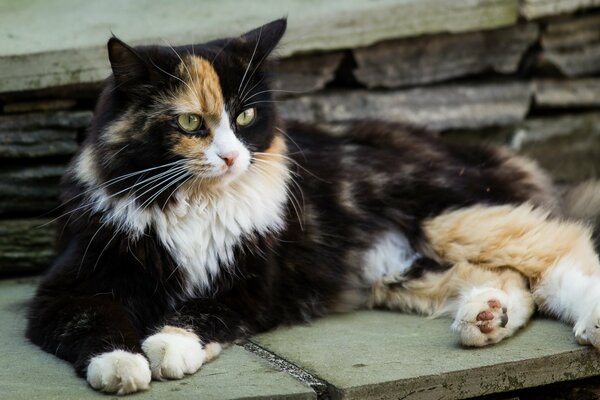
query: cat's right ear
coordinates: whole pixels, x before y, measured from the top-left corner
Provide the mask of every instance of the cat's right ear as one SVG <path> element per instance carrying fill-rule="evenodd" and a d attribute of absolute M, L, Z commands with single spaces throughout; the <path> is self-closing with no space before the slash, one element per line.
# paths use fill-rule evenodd
<path fill-rule="evenodd" d="M 107 44 L 109 59 L 115 80 L 118 87 L 124 87 L 141 83 L 149 79 L 150 71 L 150 67 L 144 59 L 140 56 L 136 50 L 119 39 L 113 36 L 109 40 Z"/>

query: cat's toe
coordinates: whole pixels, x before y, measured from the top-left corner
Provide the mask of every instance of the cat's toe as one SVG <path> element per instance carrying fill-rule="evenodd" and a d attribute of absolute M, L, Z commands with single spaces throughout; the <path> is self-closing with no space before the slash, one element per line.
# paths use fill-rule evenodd
<path fill-rule="evenodd" d="M 149 337 L 142 343 L 142 347 L 150 362 L 150 367 L 153 379 L 157 380 L 170 379 L 181 379 L 185 375 L 194 373 L 199 370 L 203 363 L 215 357 L 220 351 L 220 345 L 217 349 L 214 344 L 210 344 L 208 348 L 204 349 L 198 338 L 195 334 L 179 328 L 169 327 L 165 327 L 162 331 Z"/>
<path fill-rule="evenodd" d="M 476 292 L 464 300 L 456 315 L 452 328 L 459 333 L 461 342 L 464 346 L 473 346 L 480 347 L 498 342 L 508 335 L 508 331 L 505 328 L 508 322 L 507 296 L 503 291 L 496 289 L 490 289 Z"/>
<path fill-rule="evenodd" d="M 114 351 L 101 354 L 92 358 L 88 366 L 86 378 L 88 382 L 94 389 L 108 393 L 114 393 L 120 395 L 128 394 L 148 389 L 151 379 L 151 374 L 148 362 L 141 354 L 136 354 L 121 350 Z"/>

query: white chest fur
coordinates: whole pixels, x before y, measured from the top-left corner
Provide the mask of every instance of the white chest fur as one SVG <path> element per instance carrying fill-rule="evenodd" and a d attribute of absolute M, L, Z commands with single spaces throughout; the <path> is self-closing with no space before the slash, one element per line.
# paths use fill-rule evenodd
<path fill-rule="evenodd" d="M 178 194 L 176 205 L 165 212 L 154 210 L 151 222 L 160 240 L 170 253 L 179 267 L 187 276 L 186 289 L 191 292 L 206 290 L 222 268 L 232 267 L 235 262 L 234 252 L 241 241 L 256 234 L 263 234 L 280 230 L 284 224 L 283 216 L 287 193 L 286 185 L 288 177 L 287 169 L 274 170 L 267 173 L 263 170 L 255 170 L 251 167 L 242 177 L 217 193 L 192 199 L 185 198 L 183 193 Z"/>

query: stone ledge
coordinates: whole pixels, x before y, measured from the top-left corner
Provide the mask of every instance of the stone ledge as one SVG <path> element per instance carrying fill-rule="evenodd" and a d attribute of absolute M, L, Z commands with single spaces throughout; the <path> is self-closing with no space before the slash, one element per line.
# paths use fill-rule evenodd
<path fill-rule="evenodd" d="M 65 85 L 100 81 L 109 74 L 105 43 L 111 32 L 134 44 L 162 43 L 166 41 L 171 44 L 200 42 L 241 32 L 285 15 L 289 17 L 289 31 L 278 53 L 283 56 L 299 53 L 366 46 L 381 40 L 442 32 L 459 32 L 488 29 L 515 24 L 518 16 L 518 0 L 458 0 L 450 3 L 443 0 L 383 0 L 376 2 L 350 2 L 343 0 L 331 0 L 327 2 L 292 0 L 269 0 L 254 4 L 241 12 L 238 2 L 229 1 L 211 2 L 195 2 L 187 0 L 176 0 L 168 3 L 160 3 L 147 0 L 90 2 L 83 3 L 75 0 L 61 0 L 50 2 L 26 2 L 11 0 L 0 4 L 0 37 L 6 38 L 0 43 L 0 92 L 32 90 Z M 202 15 L 200 24 L 197 15 Z"/>
<path fill-rule="evenodd" d="M 93 391 L 83 380 L 76 377 L 70 365 L 44 352 L 27 342 L 23 335 L 24 326 L 25 302 L 33 294 L 35 279 L 15 281 L 0 281 L 0 346 L 2 353 L 0 360 L 0 396 L 3 400 L 92 399 L 108 399 L 107 395 Z M 218 400 L 223 399 L 271 399 L 302 400 L 317 399 L 314 391 L 283 372 L 273 369 L 264 361 L 238 346 L 233 346 L 224 351 L 218 359 L 202 368 L 197 374 L 179 381 L 161 382 L 152 382 L 150 390 L 131 397 L 137 399 L 165 399 L 169 398 Z"/>
<path fill-rule="evenodd" d="M 382 311 L 366 311 L 329 317 L 315 322 L 311 325 L 282 329 L 255 337 L 254 342 L 329 383 L 332 399 L 396 399 L 419 400 L 442 399 L 446 400 L 461 399 L 510 391 L 535 386 L 598 375 L 600 371 L 600 355 L 593 349 L 577 345 L 569 327 L 557 321 L 537 319 L 517 335 L 497 345 L 479 349 L 465 349 L 460 347 L 456 337 L 449 329 L 450 321 L 446 319 L 430 320 L 423 317 Z"/>

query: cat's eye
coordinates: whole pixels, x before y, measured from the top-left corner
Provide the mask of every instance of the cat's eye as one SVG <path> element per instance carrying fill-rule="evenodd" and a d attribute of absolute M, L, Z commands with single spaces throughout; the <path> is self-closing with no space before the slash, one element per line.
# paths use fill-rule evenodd
<path fill-rule="evenodd" d="M 177 118 L 177 122 L 180 128 L 186 132 L 191 133 L 197 131 L 201 127 L 202 123 L 202 119 L 199 115 L 191 113 L 186 113 L 184 114 L 180 114 Z"/>
<path fill-rule="evenodd" d="M 248 108 L 238 115 L 236 119 L 236 124 L 241 127 L 244 127 L 249 125 L 255 120 L 256 116 L 256 109 L 254 108 Z"/>

